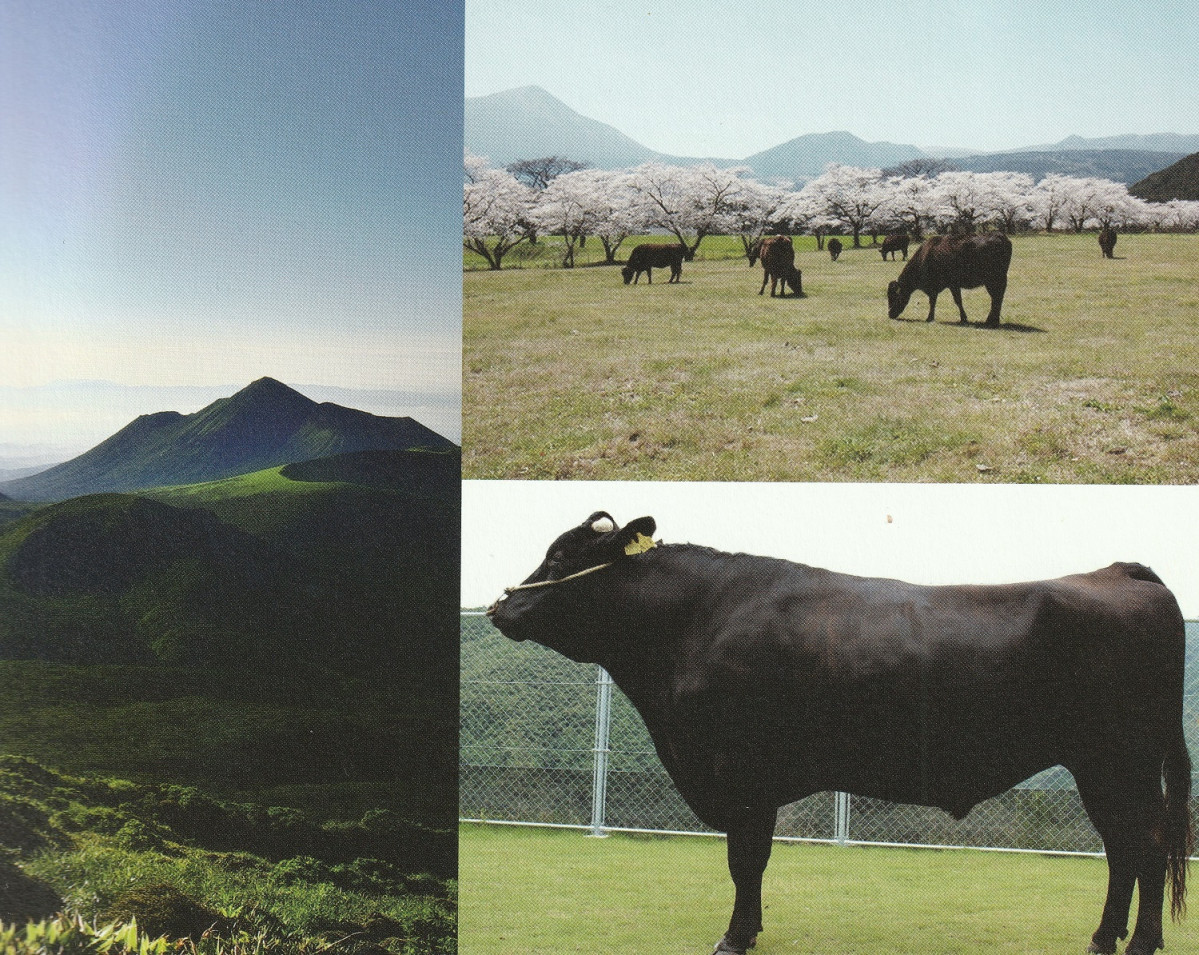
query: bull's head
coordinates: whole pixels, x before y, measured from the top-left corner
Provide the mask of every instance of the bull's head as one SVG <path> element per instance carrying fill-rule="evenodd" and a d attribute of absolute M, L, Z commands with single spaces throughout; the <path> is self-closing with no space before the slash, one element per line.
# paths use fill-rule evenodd
<path fill-rule="evenodd" d="M 890 319 L 897 319 L 903 312 L 910 299 L 911 293 L 902 289 L 898 280 L 892 280 L 887 287 L 888 313 Z"/>
<path fill-rule="evenodd" d="M 634 276 L 634 269 L 627 265 L 621 268 L 621 272 L 624 282 L 626 285 L 630 283 Z"/>
<path fill-rule="evenodd" d="M 652 536 L 657 524 L 652 517 L 638 518 L 621 529 L 607 512 L 596 512 L 580 525 L 560 535 L 550 546 L 542 563 L 519 585 L 510 588 L 486 611 L 492 622 L 506 636 L 515 640 L 533 639 L 578 659 L 583 648 L 562 646 L 563 639 L 575 630 L 578 614 L 594 612 L 594 605 L 583 606 L 579 597 L 586 581 L 593 581 L 592 574 L 602 574 L 613 564 L 654 546 Z"/>

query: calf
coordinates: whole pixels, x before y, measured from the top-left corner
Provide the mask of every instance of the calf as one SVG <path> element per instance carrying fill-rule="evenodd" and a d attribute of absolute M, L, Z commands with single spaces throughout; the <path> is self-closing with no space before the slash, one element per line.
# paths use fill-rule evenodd
<path fill-rule="evenodd" d="M 837 261 L 843 249 L 843 246 L 840 240 L 834 237 L 828 241 L 828 248 L 832 261 Z"/>

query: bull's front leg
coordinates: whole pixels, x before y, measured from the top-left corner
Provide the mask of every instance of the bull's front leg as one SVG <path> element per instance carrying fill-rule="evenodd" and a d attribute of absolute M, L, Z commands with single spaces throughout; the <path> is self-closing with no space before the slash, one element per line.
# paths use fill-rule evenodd
<path fill-rule="evenodd" d="M 735 901 L 731 920 L 727 931 L 716 947 L 715 952 L 743 954 L 755 944 L 758 934 L 762 929 L 762 880 L 770 855 L 777 811 L 774 807 L 741 807 L 733 812 L 727 835 L 728 866 L 735 888 Z"/>
<path fill-rule="evenodd" d="M 929 309 L 926 322 L 933 322 L 935 317 L 935 309 L 938 292 L 931 292 L 929 295 Z"/>
<path fill-rule="evenodd" d="M 960 324 L 968 324 L 968 320 L 966 312 L 964 308 L 961 291 L 961 287 L 951 287 L 950 290 L 959 312 L 960 320 Z"/>

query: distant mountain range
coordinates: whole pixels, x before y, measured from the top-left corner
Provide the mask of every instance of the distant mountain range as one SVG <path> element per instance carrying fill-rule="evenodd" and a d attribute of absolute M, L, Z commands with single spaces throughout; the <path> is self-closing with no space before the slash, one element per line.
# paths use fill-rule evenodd
<path fill-rule="evenodd" d="M 918 158 L 943 158 L 911 144 L 871 143 L 844 131 L 802 135 L 769 149 L 741 159 L 672 156 L 651 150 L 607 124 L 580 115 L 537 85 L 465 99 L 465 147 L 471 153 L 486 157 L 497 166 L 518 160 L 558 155 L 587 162 L 598 168 L 626 168 L 650 161 L 685 164 L 709 161 L 718 166 L 749 165 L 758 179 L 801 181 L 821 174 L 828 163 L 887 168 Z M 1019 171 L 1039 178 L 1051 172 L 1083 176 L 1099 176 L 1131 184 L 1199 149 L 1199 135 L 1158 134 L 1126 135 L 1089 140 L 1073 135 L 1056 144 L 1029 147 L 995 154 L 981 153 L 956 156 L 950 160 L 956 168 L 980 171 Z"/>
<path fill-rule="evenodd" d="M 219 399 L 193 414 L 165 411 L 141 416 L 86 453 L 33 475 L 0 483 L 0 492 L 17 500 L 60 500 L 85 494 L 134 491 L 147 488 L 217 480 L 280 465 L 360 451 L 421 449 L 443 451 L 457 448 L 452 442 L 409 417 L 382 417 L 328 402 L 318 403 L 272 378 L 261 378 L 228 398 Z"/>

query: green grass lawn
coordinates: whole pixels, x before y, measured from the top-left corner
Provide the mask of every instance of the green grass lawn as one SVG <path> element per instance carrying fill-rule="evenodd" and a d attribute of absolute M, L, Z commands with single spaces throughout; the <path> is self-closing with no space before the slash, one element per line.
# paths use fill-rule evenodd
<path fill-rule="evenodd" d="M 1082 952 L 1098 922 L 1106 887 L 1106 865 L 1101 859 L 979 852 L 890 849 L 776 843 L 764 883 L 765 928 L 754 951 L 759 955 L 792 952 L 873 953 L 877 952 L 982 953 L 989 955 Z M 562 953 L 696 955 L 709 952 L 727 925 L 733 898 L 721 839 L 693 837 L 585 837 L 581 832 L 470 825 L 460 829 L 459 948 L 463 955 Z M 1168 952 L 1199 951 L 1199 925 L 1193 920 L 1164 928 Z"/>
<path fill-rule="evenodd" d="M 927 298 L 917 292 L 900 322 L 886 319 L 885 287 L 904 263 L 883 261 L 877 248 L 847 249 L 836 264 L 808 240 L 798 242 L 806 298 L 773 299 L 757 295 L 762 273 L 737 255 L 735 240 L 706 241 L 696 262 L 684 264 L 682 283 L 625 286 L 616 267 L 522 268 L 464 273 L 464 477 L 471 478 L 949 481 L 1135 483 L 1187 483 L 1199 480 L 1199 242 L 1195 235 L 1128 235 L 1116 260 L 1101 259 L 1094 235 L 1017 236 L 1001 330 L 959 326 L 951 295 L 941 294 L 936 323 L 926 325 Z M 983 289 L 963 293 L 970 319 L 981 323 L 990 304 Z"/>

